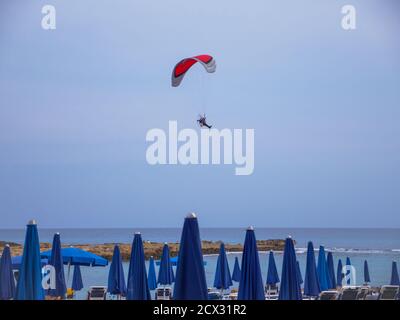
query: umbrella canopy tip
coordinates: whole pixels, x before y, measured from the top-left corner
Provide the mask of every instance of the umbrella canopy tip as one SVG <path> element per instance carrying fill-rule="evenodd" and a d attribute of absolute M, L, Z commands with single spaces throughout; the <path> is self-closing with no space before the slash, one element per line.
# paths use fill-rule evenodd
<path fill-rule="evenodd" d="M 138 231 L 138 232 L 133 233 L 136 235 L 141 235 L 141 232 Z"/>
<path fill-rule="evenodd" d="M 187 218 L 197 218 L 196 214 L 194 212 L 190 212 L 186 217 Z"/>
<path fill-rule="evenodd" d="M 37 223 L 35 219 L 32 219 L 28 221 L 28 225 L 37 225 Z"/>
<path fill-rule="evenodd" d="M 254 231 L 254 227 L 252 226 L 250 226 L 246 229 L 249 231 Z"/>
<path fill-rule="evenodd" d="M 11 246 L 7 243 L 6 245 L 5 243 L 5 247 L 9 247 Z"/>

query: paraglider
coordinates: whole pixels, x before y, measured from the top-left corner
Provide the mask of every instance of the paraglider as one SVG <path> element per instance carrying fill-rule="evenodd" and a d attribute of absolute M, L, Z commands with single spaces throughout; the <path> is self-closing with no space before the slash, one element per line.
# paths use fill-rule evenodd
<path fill-rule="evenodd" d="M 204 55 L 199 55 L 183 59 L 176 64 L 173 70 L 171 79 L 171 83 L 172 87 L 178 87 L 181 83 L 183 79 L 186 74 L 191 68 L 191 67 L 197 63 L 200 63 L 208 73 L 214 73 L 216 70 L 216 63 L 214 58 L 210 55 L 202 54 Z M 206 127 L 210 129 L 213 126 L 207 125 L 205 113 L 202 117 L 201 114 L 197 121 L 201 128 Z"/>
<path fill-rule="evenodd" d="M 199 119 L 196 121 L 199 123 L 200 127 L 207 127 L 209 129 L 213 128 L 212 127 L 212 126 L 207 124 L 206 122 L 206 118 L 205 114 L 202 116 L 203 115 L 199 115 Z"/>

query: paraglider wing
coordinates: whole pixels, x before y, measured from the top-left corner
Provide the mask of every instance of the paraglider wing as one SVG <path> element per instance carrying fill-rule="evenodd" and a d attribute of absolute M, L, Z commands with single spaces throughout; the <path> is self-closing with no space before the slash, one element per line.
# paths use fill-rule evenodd
<path fill-rule="evenodd" d="M 215 61 L 213 57 L 209 55 L 199 55 L 190 58 L 186 58 L 177 63 L 173 70 L 172 74 L 171 83 L 173 87 L 179 86 L 184 77 L 187 72 L 192 66 L 198 62 L 202 64 L 205 69 L 208 73 L 213 73 L 216 69 L 216 65 Z"/>

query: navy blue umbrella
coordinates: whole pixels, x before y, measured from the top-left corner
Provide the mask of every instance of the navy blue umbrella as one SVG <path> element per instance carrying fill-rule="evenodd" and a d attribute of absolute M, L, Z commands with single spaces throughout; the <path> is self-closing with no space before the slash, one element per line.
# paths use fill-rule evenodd
<path fill-rule="evenodd" d="M 249 227 L 246 232 L 243 252 L 241 266 L 241 276 L 239 284 L 238 295 L 238 300 L 265 300 L 265 295 L 258 252 L 255 234 L 253 227 Z"/>
<path fill-rule="evenodd" d="M 174 275 L 172 265 L 170 259 L 170 251 L 168 246 L 166 242 L 163 247 L 162 257 L 161 258 L 158 276 L 158 283 L 162 285 L 171 285 L 174 281 Z"/>
<path fill-rule="evenodd" d="M 302 283 L 303 284 L 304 281 L 303 280 L 300 267 L 299 261 L 297 261 L 296 264 L 296 268 L 297 276 L 299 283 L 300 287 Z"/>
<path fill-rule="evenodd" d="M 340 286 L 341 288 L 342 284 L 344 275 L 343 272 L 343 267 L 341 259 L 338 260 L 337 273 L 337 286 Z"/>
<path fill-rule="evenodd" d="M 127 296 L 127 300 L 151 300 L 150 290 L 149 289 L 146 269 L 145 262 L 144 251 L 142 239 L 140 233 L 135 233 L 132 248 L 128 275 Z"/>
<path fill-rule="evenodd" d="M 151 290 L 155 290 L 157 287 L 157 283 L 155 267 L 154 258 L 152 257 L 150 257 L 149 264 L 148 281 L 149 289 Z"/>
<path fill-rule="evenodd" d="M 320 294 L 321 290 L 320 289 L 317 271 L 313 244 L 310 240 L 310 242 L 308 242 L 307 257 L 306 269 L 305 273 L 304 294 L 305 295 L 311 297 L 316 297 Z"/>
<path fill-rule="evenodd" d="M 329 276 L 330 284 L 330 288 L 332 289 L 336 289 L 337 285 L 336 280 L 335 269 L 334 265 L 333 256 L 332 252 L 328 252 L 327 257 L 327 264 Z"/>
<path fill-rule="evenodd" d="M 347 266 L 351 266 L 351 261 L 349 257 L 346 257 L 346 264 Z"/>
<path fill-rule="evenodd" d="M 5 245 L 2 255 L 0 259 L 0 300 L 9 300 L 14 298 L 16 289 L 15 286 L 15 282 L 13 274 L 11 256 L 10 249 L 9 245 Z"/>
<path fill-rule="evenodd" d="M 371 282 L 370 277 L 368 263 L 366 259 L 364 262 L 364 280 L 365 284 L 367 284 Z"/>
<path fill-rule="evenodd" d="M 74 268 L 72 283 L 72 287 L 71 285 L 72 290 L 77 291 L 81 290 L 84 286 L 83 285 L 82 277 L 80 267 L 79 265 L 75 265 Z"/>
<path fill-rule="evenodd" d="M 218 289 L 223 289 L 221 290 L 228 289 L 231 285 L 232 287 L 232 280 L 225 249 L 224 243 L 221 243 L 220 247 L 219 256 L 218 256 L 216 269 L 214 281 L 214 287 Z"/>
<path fill-rule="evenodd" d="M 27 226 L 26 234 L 18 280 L 16 291 L 16 300 L 44 300 L 44 291 L 42 285 L 42 273 L 41 269 L 40 246 L 36 222 L 34 221 L 30 221 Z"/>
<path fill-rule="evenodd" d="M 320 246 L 318 260 L 317 270 L 320 288 L 322 292 L 323 291 L 330 289 L 330 280 L 327 263 L 326 258 L 325 251 L 323 246 Z"/>
<path fill-rule="evenodd" d="M 208 294 L 201 244 L 198 222 L 195 214 L 193 213 L 188 215 L 185 219 L 181 237 L 174 289 L 174 299 L 179 300 L 208 300 Z"/>
<path fill-rule="evenodd" d="M 400 284 L 399 276 L 397 267 L 397 263 L 394 261 L 393 260 L 392 265 L 391 280 L 390 285 L 397 286 L 399 286 Z"/>
<path fill-rule="evenodd" d="M 53 266 L 55 271 L 55 288 L 48 289 L 47 293 L 49 296 L 58 297 L 63 297 L 64 299 L 67 289 L 66 282 L 65 280 L 63 260 L 61 254 L 61 247 L 60 234 L 56 233 L 53 238 L 53 241 L 49 263 L 49 264 Z"/>
<path fill-rule="evenodd" d="M 108 285 L 107 292 L 113 295 L 125 296 L 127 291 L 126 286 L 124 272 L 122 264 L 122 260 L 119 247 L 118 245 L 115 245 L 114 248 L 112 260 L 109 271 L 108 278 Z"/>
<path fill-rule="evenodd" d="M 233 271 L 232 276 L 232 280 L 238 282 L 240 281 L 241 273 L 240 267 L 239 265 L 239 261 L 238 257 L 235 257 L 235 262 Z"/>
<path fill-rule="evenodd" d="M 279 293 L 279 300 L 301 300 L 302 298 L 301 290 L 300 285 L 300 281 L 298 278 L 297 266 L 297 262 L 295 250 L 292 238 L 288 237 L 285 242 L 285 246 L 284 251 L 282 269 L 280 290 Z"/>
<path fill-rule="evenodd" d="M 275 285 L 280 282 L 279 276 L 278 274 L 273 251 L 270 251 L 269 254 L 268 269 L 267 273 L 267 277 L 266 284 L 269 285 Z"/>

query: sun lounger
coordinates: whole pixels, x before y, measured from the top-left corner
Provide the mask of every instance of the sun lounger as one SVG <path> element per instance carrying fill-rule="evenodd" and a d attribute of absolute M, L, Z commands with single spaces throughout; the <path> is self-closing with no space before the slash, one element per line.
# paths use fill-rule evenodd
<path fill-rule="evenodd" d="M 170 287 L 160 287 L 162 288 L 157 288 L 155 294 L 155 299 L 158 300 L 171 300 L 172 298 L 172 288 Z"/>
<path fill-rule="evenodd" d="M 265 294 L 266 300 L 274 300 L 278 299 L 279 293 L 278 287 L 276 284 L 272 285 L 267 284 L 265 287 Z"/>
<path fill-rule="evenodd" d="M 87 300 L 106 300 L 106 296 L 107 288 L 102 286 L 93 286 L 89 288 Z"/>
<path fill-rule="evenodd" d="M 396 300 L 398 296 L 399 292 L 399 286 L 385 285 L 383 287 L 382 285 L 380 292 L 378 300 Z"/>
<path fill-rule="evenodd" d="M 337 300 L 339 294 L 338 291 L 334 290 L 330 290 L 328 291 L 322 291 L 319 296 L 318 299 L 319 300 Z"/>
<path fill-rule="evenodd" d="M 371 291 L 371 288 L 368 286 L 364 286 L 360 288 L 356 298 L 356 300 L 365 300 L 367 296 Z"/>
<path fill-rule="evenodd" d="M 341 292 L 339 295 L 339 300 L 356 300 L 360 289 L 360 287 L 350 286 L 346 286 L 344 287 L 343 287 Z"/>

